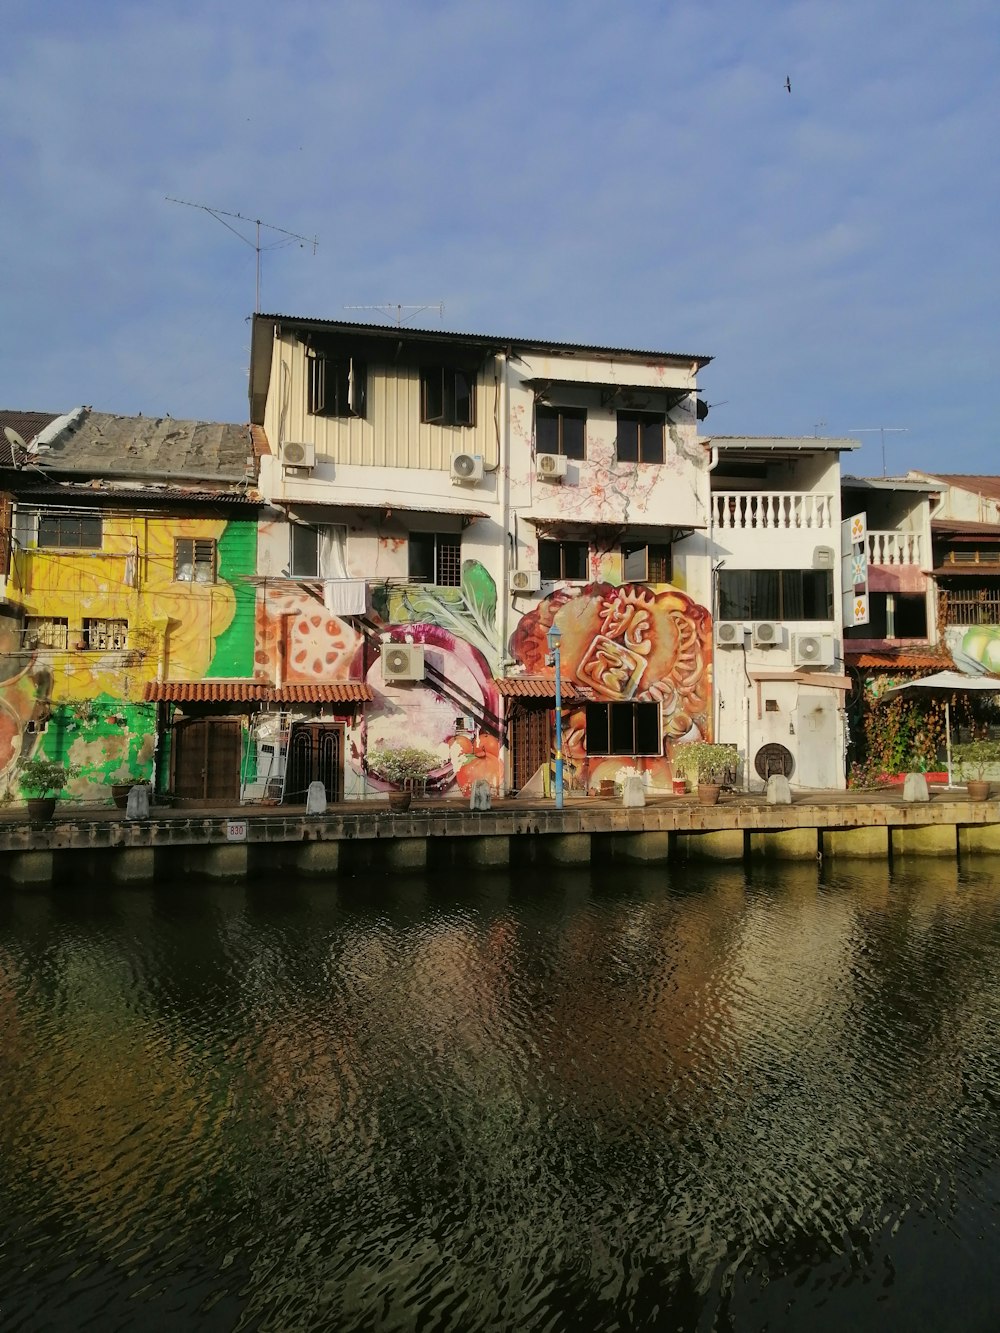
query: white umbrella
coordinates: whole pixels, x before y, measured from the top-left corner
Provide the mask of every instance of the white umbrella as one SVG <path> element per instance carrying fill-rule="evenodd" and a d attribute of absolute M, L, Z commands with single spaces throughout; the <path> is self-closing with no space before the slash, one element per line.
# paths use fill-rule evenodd
<path fill-rule="evenodd" d="M 955 671 L 943 671 L 885 689 L 881 697 L 896 695 L 907 697 L 945 695 L 945 705 L 946 743 L 948 786 L 952 786 L 952 761 L 950 715 L 950 696 L 956 693 L 1000 693 L 1000 678 L 967 676 Z"/>

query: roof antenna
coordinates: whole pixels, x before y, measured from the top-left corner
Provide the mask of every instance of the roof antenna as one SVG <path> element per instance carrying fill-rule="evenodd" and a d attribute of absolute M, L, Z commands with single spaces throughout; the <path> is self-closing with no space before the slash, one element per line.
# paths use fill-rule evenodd
<path fill-rule="evenodd" d="M 887 474 L 886 469 L 886 463 L 885 442 L 884 437 L 885 433 L 908 433 L 909 428 L 890 427 L 881 426 L 872 428 L 855 428 L 848 431 L 849 436 L 864 433 L 879 433 L 881 438 L 882 477 L 885 478 Z"/>
<path fill-rule="evenodd" d="M 439 320 L 443 320 L 444 312 L 444 302 L 436 303 L 414 304 L 410 305 L 386 302 L 372 305 L 348 305 L 343 309 L 353 311 L 375 311 L 383 313 L 389 318 L 394 320 L 396 327 L 401 327 L 405 320 L 413 318 L 425 311 L 436 311 Z"/>
<path fill-rule="evenodd" d="M 262 249 L 270 250 L 285 247 L 297 242 L 301 249 L 310 244 L 314 256 L 318 245 L 318 239 L 302 236 L 257 219 L 250 219 L 238 213 L 230 212 L 202 204 L 166 196 L 167 201 L 199 209 L 211 215 L 241 240 L 256 250 L 256 276 L 255 315 L 260 313 L 261 299 L 261 255 Z M 251 239 L 229 223 L 224 221 L 227 217 L 250 223 L 255 227 L 255 241 Z M 261 245 L 261 227 L 278 234 L 283 238 L 265 246 Z"/>

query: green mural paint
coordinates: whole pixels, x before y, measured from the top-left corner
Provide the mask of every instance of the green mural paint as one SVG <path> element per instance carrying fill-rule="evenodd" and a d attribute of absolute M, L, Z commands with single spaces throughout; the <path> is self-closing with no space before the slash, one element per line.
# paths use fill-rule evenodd
<path fill-rule="evenodd" d="M 216 640 L 214 655 L 205 673 L 205 678 L 237 678 L 253 676 L 256 590 L 250 579 L 256 568 L 257 530 L 256 520 L 229 520 L 218 544 L 218 578 L 232 588 L 235 599 L 235 610 L 231 624 Z"/>

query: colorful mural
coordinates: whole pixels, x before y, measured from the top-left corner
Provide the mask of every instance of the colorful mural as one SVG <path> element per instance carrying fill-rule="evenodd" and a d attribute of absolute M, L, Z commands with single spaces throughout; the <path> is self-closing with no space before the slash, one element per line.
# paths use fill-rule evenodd
<path fill-rule="evenodd" d="M 1000 674 L 1000 626 L 977 626 L 965 629 L 950 629 L 946 631 L 946 643 L 955 663 L 959 670 L 971 675 Z"/>
<path fill-rule="evenodd" d="M 712 630 L 710 612 L 675 587 L 655 588 L 640 584 L 599 583 L 562 589 L 542 601 L 521 620 L 511 640 L 511 653 L 529 675 L 553 675 L 553 668 L 547 664 L 547 632 L 554 623 L 560 629 L 561 674 L 583 701 L 659 703 L 663 756 L 635 758 L 633 766 L 657 785 L 666 785 L 671 778 L 670 749 L 676 742 L 711 738 Z M 564 753 L 576 782 L 585 786 L 618 773 L 623 758 L 587 755 L 585 702 L 565 709 Z"/>
<path fill-rule="evenodd" d="M 37 752 L 79 768 L 67 789 L 68 798 L 94 794 L 93 787 L 125 769 L 136 779 L 151 776 L 155 743 L 155 709 L 142 703 L 145 685 L 160 677 L 191 682 L 214 676 L 250 676 L 253 660 L 255 590 L 248 577 L 255 571 L 256 520 L 104 514 L 99 550 L 21 548 L 15 556 L 8 588 L 31 628 L 27 635 L 15 615 L 0 620 L 0 774 L 16 793 L 16 760 Z M 176 579 L 176 540 L 216 542 L 215 580 Z"/>

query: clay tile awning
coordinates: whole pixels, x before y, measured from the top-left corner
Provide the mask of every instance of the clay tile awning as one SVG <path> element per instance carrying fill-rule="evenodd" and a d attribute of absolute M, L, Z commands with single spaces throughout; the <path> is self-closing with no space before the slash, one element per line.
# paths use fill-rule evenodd
<path fill-rule="evenodd" d="M 553 677 L 527 676 L 498 679 L 496 685 L 501 696 L 507 698 L 525 698 L 554 699 L 555 685 Z M 579 693 L 571 682 L 562 680 L 561 693 L 563 699 L 576 699 Z"/>
<path fill-rule="evenodd" d="M 863 669 L 885 668 L 894 669 L 923 669 L 938 668 L 951 665 L 951 658 L 947 654 L 923 651 L 879 652 L 866 652 L 854 654 L 847 650 L 845 654 L 847 665 Z"/>
<path fill-rule="evenodd" d="M 270 702 L 285 703 L 348 703 L 368 701 L 374 698 L 370 687 L 362 682 L 349 682 L 310 684 L 292 684 L 276 687 L 267 682 L 214 680 L 197 682 L 152 682 L 145 685 L 144 698 L 147 702 Z"/>

